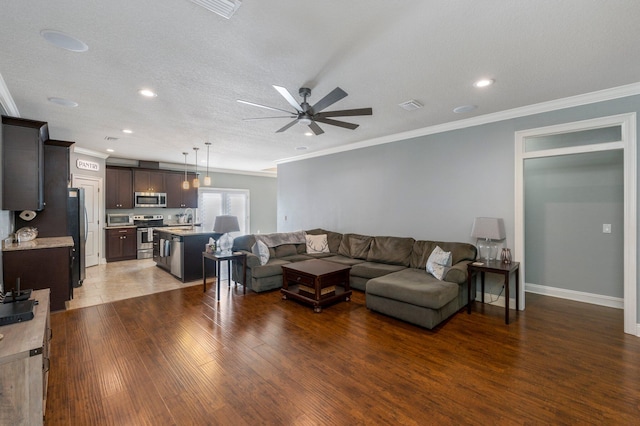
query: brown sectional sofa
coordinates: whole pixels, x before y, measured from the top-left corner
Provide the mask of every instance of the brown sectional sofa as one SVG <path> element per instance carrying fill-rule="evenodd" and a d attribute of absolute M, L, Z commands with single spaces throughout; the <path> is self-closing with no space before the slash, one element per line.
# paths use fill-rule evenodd
<path fill-rule="evenodd" d="M 312 235 L 327 234 L 329 253 L 307 253 L 305 243 L 285 244 L 269 248 L 269 261 L 264 265 L 260 265 L 260 260 L 251 250 L 257 239 L 254 235 L 238 236 L 234 241 L 234 250 L 247 252 L 247 287 L 257 292 L 282 288 L 282 264 L 317 258 L 351 266 L 350 277 L 351 288 L 366 292 L 366 304 L 369 309 L 431 329 L 455 313 L 467 304 L 467 264 L 475 259 L 477 252 L 476 247 L 467 243 L 420 241 L 408 237 L 370 236 L 350 233 L 342 234 L 321 229 L 313 229 L 305 232 Z M 452 265 L 441 281 L 426 271 L 427 260 L 436 246 L 452 253 Z M 234 280 L 241 279 L 240 267 L 234 268 Z"/>

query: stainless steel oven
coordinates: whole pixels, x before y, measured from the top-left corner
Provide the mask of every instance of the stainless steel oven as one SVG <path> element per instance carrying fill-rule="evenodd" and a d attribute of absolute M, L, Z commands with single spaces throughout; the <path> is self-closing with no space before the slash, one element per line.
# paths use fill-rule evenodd
<path fill-rule="evenodd" d="M 140 259 L 153 258 L 153 228 L 163 226 L 163 215 L 133 215 L 134 224 L 137 226 L 137 258 Z"/>

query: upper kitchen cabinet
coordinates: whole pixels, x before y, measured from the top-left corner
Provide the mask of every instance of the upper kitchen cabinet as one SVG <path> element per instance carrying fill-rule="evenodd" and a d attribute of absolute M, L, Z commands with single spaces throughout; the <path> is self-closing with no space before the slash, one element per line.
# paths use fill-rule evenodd
<path fill-rule="evenodd" d="M 184 180 L 184 174 L 176 172 L 172 173 L 167 173 L 165 176 L 165 184 L 167 196 L 167 208 L 185 208 L 189 207 L 194 208 L 198 208 L 198 192 L 197 188 L 193 188 L 191 184 L 196 175 L 194 173 L 190 173 L 186 176 L 190 184 L 189 190 L 182 189 L 182 184 Z"/>
<path fill-rule="evenodd" d="M 134 198 L 132 170 L 127 168 L 106 167 L 106 182 L 105 199 L 106 209 L 134 209 L 133 200 Z"/>
<path fill-rule="evenodd" d="M 141 192 L 162 193 L 166 192 L 165 185 L 165 178 L 166 172 L 153 170 L 139 170 L 135 169 L 133 173 L 134 185 L 134 192 Z"/>
<path fill-rule="evenodd" d="M 41 211 L 44 207 L 44 141 L 49 140 L 48 126 L 46 122 L 37 121 L 5 116 L 2 116 L 2 209 L 14 211 L 30 210 Z"/>

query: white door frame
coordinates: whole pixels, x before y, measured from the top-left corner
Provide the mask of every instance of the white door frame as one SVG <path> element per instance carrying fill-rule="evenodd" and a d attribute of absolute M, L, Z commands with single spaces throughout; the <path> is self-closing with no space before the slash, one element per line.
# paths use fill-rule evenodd
<path fill-rule="evenodd" d="M 525 293 L 524 222 L 524 159 L 623 149 L 624 161 L 624 273 L 624 333 L 640 336 L 640 329 L 637 319 L 637 194 L 636 113 L 630 113 L 516 132 L 515 139 L 515 242 L 514 254 L 516 258 L 521 259 L 521 275 L 523 283 L 520 287 L 520 297 L 522 310 L 525 306 Z M 524 144 L 527 137 L 557 134 L 614 126 L 621 125 L 621 141 L 529 152 L 525 152 Z"/>
<path fill-rule="evenodd" d="M 105 211 L 103 192 L 103 179 L 99 177 L 87 175 L 73 174 L 72 177 L 72 187 L 76 187 L 77 184 L 76 179 L 80 179 L 92 181 L 98 183 L 98 189 L 99 193 L 97 198 L 99 203 L 97 215 L 99 222 L 103 218 L 105 218 Z M 96 232 L 98 251 L 98 265 L 103 263 L 104 255 L 102 252 L 103 250 L 103 243 L 102 239 L 103 232 L 101 232 L 104 227 L 102 223 L 98 222 L 98 231 Z"/>

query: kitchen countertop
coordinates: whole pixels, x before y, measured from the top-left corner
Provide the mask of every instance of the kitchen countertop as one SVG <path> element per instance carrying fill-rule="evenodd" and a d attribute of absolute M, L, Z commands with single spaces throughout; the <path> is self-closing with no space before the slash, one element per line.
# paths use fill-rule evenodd
<path fill-rule="evenodd" d="M 67 247 L 74 247 L 73 237 L 69 236 L 65 236 L 63 237 L 53 237 L 37 238 L 33 240 L 25 242 L 9 244 L 7 246 L 3 241 L 2 248 L 2 252 L 41 249 Z"/>
<path fill-rule="evenodd" d="M 208 235 L 217 234 L 212 231 L 205 230 L 200 226 L 196 226 L 192 229 L 189 227 L 171 227 L 155 228 L 157 231 L 171 234 L 179 236 L 202 235 Z"/>

